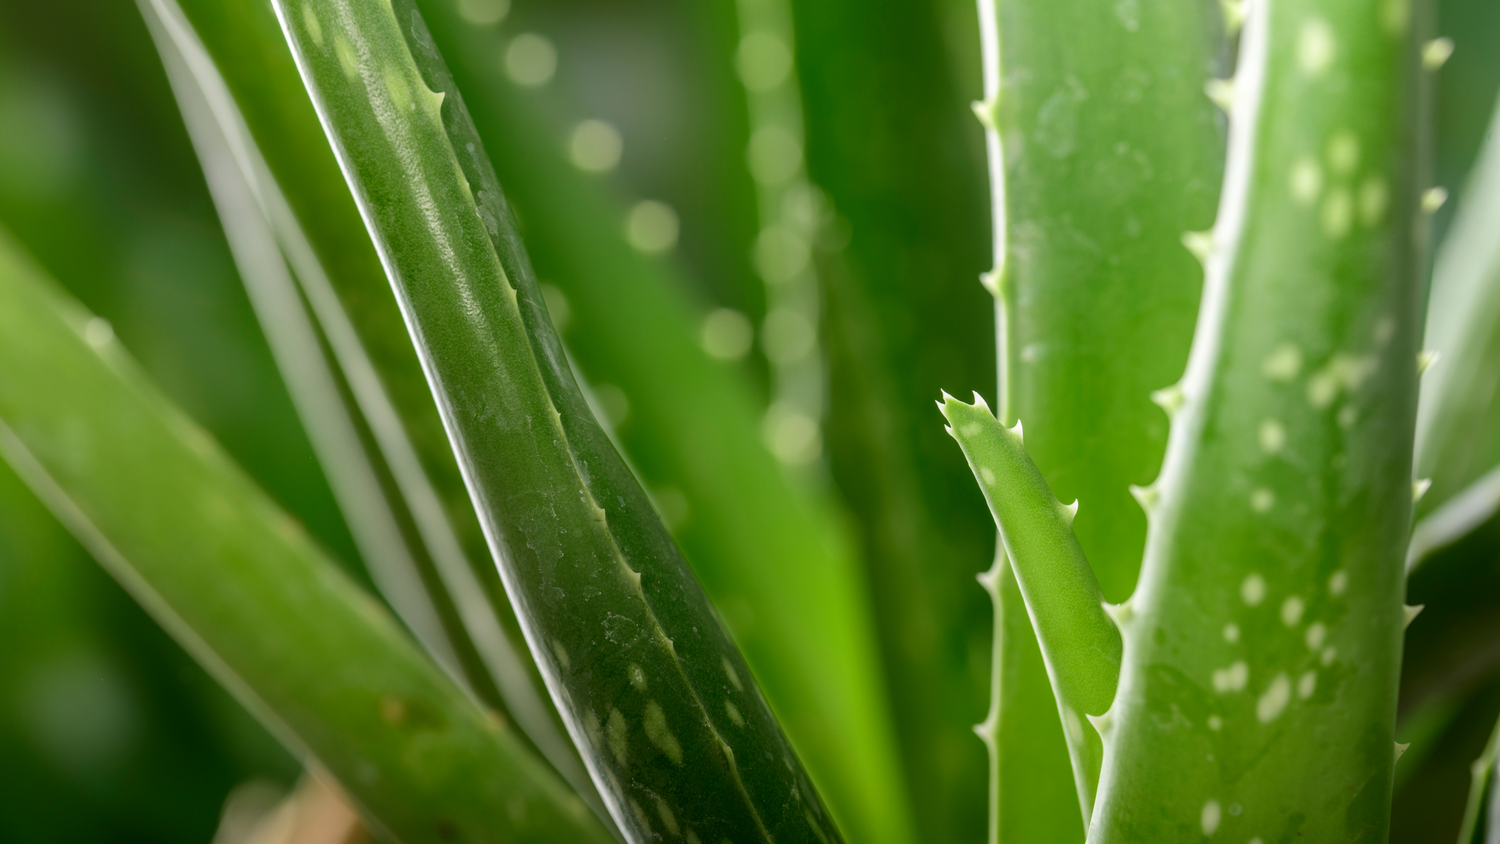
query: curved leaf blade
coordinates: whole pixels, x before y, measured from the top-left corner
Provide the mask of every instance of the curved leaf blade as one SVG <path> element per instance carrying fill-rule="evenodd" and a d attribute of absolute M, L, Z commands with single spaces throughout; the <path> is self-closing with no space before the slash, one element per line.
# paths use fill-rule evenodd
<path fill-rule="evenodd" d="M 617 823 L 632 841 L 650 840 L 654 828 L 706 840 L 749 835 L 760 840 L 811 841 L 839 836 L 718 618 L 630 472 L 589 413 L 570 372 L 484 150 L 416 9 L 408 3 L 358 4 L 343 0 L 276 3 L 287 39 L 394 287 L 496 560 L 543 676 Z"/>
<path fill-rule="evenodd" d="M 308 755 L 335 776 L 376 828 L 408 844 L 465 838 L 490 842 L 580 840 L 604 844 L 612 840 L 583 804 L 505 726 L 486 716 L 423 655 L 381 606 L 352 584 L 199 430 L 155 394 L 122 351 L 0 234 L 0 452 L 103 564 L 183 646 L 290 747 Z"/>

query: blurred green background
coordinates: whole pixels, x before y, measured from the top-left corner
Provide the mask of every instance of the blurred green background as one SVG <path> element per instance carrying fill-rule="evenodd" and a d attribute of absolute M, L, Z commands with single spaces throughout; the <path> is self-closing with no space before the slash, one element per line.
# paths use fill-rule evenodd
<path fill-rule="evenodd" d="M 970 576 L 988 565 L 993 529 L 968 473 L 927 404 L 938 392 L 994 385 L 993 322 L 976 275 L 988 266 L 988 203 L 981 134 L 966 108 L 980 88 L 974 10 L 963 0 L 794 0 L 808 173 L 835 211 L 820 255 L 829 397 L 821 448 L 796 459 L 803 483 L 833 493 L 863 554 L 889 661 L 909 642 L 940 651 L 958 679 L 938 691 L 893 688 L 894 706 L 961 726 L 981 720 L 987 698 L 989 602 Z M 158 57 L 136 7 L 126 0 L 0 0 L 0 219 L 87 308 L 102 316 L 165 392 L 209 430 L 269 493 L 362 580 L 363 568 L 246 298 Z M 300 767 L 130 600 L 0 463 L 0 842 L 209 842 L 230 789 L 256 778 L 291 787 Z M 548 122 L 559 150 L 599 181 L 629 232 L 646 199 L 666 205 L 677 222 L 633 235 L 642 248 L 664 253 L 692 313 L 761 326 L 769 304 L 756 268 L 757 195 L 745 152 L 751 126 L 745 91 L 736 75 L 737 11 L 732 0 L 516 0 L 500 20 L 486 22 L 495 57 Z M 1400 768 L 1394 841 L 1451 840 L 1467 789 L 1468 767 L 1500 713 L 1500 649 L 1449 671 L 1409 664 L 1403 730 L 1418 745 Z M 1436 181 L 1459 195 L 1500 91 L 1500 5 L 1491 0 L 1441 0 L 1438 29 L 1458 44 L 1436 87 Z M 960 841 L 983 837 L 983 748 L 962 730 L 948 753 L 952 770 L 980 773 L 954 783 L 910 775 L 919 813 Z M 903 586 L 892 556 L 939 517 L 949 565 Z M 733 337 L 721 348 L 765 406 L 773 400 L 775 349 Z M 1500 531 L 1490 530 L 1447 552 L 1500 581 Z M 897 606 L 910 588 L 955 611 L 940 630 Z M 1487 612 L 1468 596 L 1433 589 L 1426 616 Z M 853 397 L 875 394 L 902 410 L 875 421 Z M 549 45 L 554 62 L 516 59 L 516 44 Z M 549 254 L 543 237 L 533 248 L 541 279 L 548 281 Z M 529 212 L 524 192 L 511 197 L 524 230 Z M 909 508 L 877 492 L 895 485 L 911 499 Z M 496 161 L 503 183 L 526 162 Z M 610 412 L 628 438 L 628 404 Z M 848 335 L 853 323 L 873 326 L 874 337 Z M 870 370 L 885 372 L 886 384 L 862 385 Z M 1456 202 L 1436 218 L 1439 236 Z M 936 340 L 919 329 L 942 324 Z"/>

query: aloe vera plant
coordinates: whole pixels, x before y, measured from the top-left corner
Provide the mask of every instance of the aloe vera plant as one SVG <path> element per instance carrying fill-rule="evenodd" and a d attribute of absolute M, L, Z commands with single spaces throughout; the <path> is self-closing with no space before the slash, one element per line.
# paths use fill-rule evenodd
<path fill-rule="evenodd" d="M 1416 401 L 1419 285 L 1413 244 L 1421 222 L 1418 108 L 1421 15 L 1391 3 L 1374 14 L 1362 4 L 1265 2 L 1248 9 L 1233 81 L 1209 80 L 1208 91 L 1228 109 L 1232 128 L 1219 215 L 1209 233 L 1184 232 L 1184 244 L 1205 262 L 1205 287 L 1186 375 L 1153 395 L 1173 424 L 1159 479 L 1132 489 L 1150 519 L 1140 580 L 1130 598 L 1105 610 L 1071 527 L 1072 513 L 1052 497 L 1018 441 L 983 409 L 947 401 L 944 411 L 985 490 L 1038 637 L 1064 721 L 1091 841 L 1178 840 L 1220 834 L 1243 838 L 1384 839 L 1388 819 L 1401 632 L 1413 610 L 1403 610 L 1402 548 L 1412 507 L 1411 448 Z"/>
<path fill-rule="evenodd" d="M 137 371 L 107 322 L 80 309 L 8 238 L 0 247 L 0 454 L 124 587 L 310 771 L 380 839 L 669 842 L 990 840 L 994 842 L 1367 841 L 1493 838 L 1500 667 L 1491 657 L 1496 530 L 1493 341 L 1500 323 L 1485 216 L 1497 193 L 1494 143 L 1481 154 L 1439 251 L 1430 306 L 1424 276 L 1431 215 L 1445 195 L 1429 183 L 1427 91 L 1454 42 L 1427 39 L 1433 9 L 1407 0 L 1270 0 L 1233 4 L 980 0 L 977 16 L 919 2 L 874 18 L 860 3 L 723 2 L 689 17 L 739 26 L 718 62 L 740 75 L 747 192 L 727 214 L 760 222 L 753 253 L 769 312 L 762 334 L 726 343 L 722 269 L 631 234 L 608 162 L 550 123 L 585 70 L 567 27 L 520 0 L 142 0 L 138 5 L 185 123 L 236 266 L 353 540 L 323 551 Z M 998 361 L 998 412 L 941 394 L 949 446 L 922 397 L 987 382 Z M 45 235 L 28 210 L 0 141 L 0 214 Z M 1440 811 L 1411 812 L 1422 787 L 1453 792 Z M 218 836 L 233 842 L 242 803 L 231 797 Z M 973 124 L 959 96 L 983 70 Z M 69 287 L 85 273 L 48 243 Z M 333 564 L 368 575 L 374 596 Z M 0 116 L 14 107 L 0 72 Z"/>

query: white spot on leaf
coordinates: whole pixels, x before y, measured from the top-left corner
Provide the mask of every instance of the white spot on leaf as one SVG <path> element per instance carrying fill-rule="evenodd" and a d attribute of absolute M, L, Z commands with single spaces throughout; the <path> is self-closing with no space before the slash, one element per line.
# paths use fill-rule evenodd
<path fill-rule="evenodd" d="M 1280 716 L 1290 700 L 1291 692 L 1291 683 L 1286 673 L 1279 673 L 1273 680 L 1265 693 L 1258 698 L 1256 709 L 1258 720 L 1264 723 L 1269 723 Z"/>
<path fill-rule="evenodd" d="M 1200 821 L 1204 836 L 1212 836 L 1218 829 L 1221 819 L 1221 809 L 1217 801 L 1209 800 L 1204 805 L 1201 812 Z"/>
<path fill-rule="evenodd" d="M 1290 596 L 1283 601 L 1280 611 L 1280 616 L 1284 624 L 1289 627 L 1295 627 L 1300 623 L 1305 608 L 1303 600 L 1297 596 Z"/>
<path fill-rule="evenodd" d="M 1266 584 L 1262 576 L 1257 573 L 1252 573 L 1243 580 L 1240 589 L 1240 594 L 1245 604 L 1249 606 L 1257 606 L 1264 599 L 1266 592 Z"/>
<path fill-rule="evenodd" d="M 1325 73 L 1336 59 L 1337 46 L 1334 32 L 1327 22 L 1317 17 L 1311 17 L 1303 22 L 1298 34 L 1297 49 L 1298 64 L 1307 75 L 1316 78 Z"/>

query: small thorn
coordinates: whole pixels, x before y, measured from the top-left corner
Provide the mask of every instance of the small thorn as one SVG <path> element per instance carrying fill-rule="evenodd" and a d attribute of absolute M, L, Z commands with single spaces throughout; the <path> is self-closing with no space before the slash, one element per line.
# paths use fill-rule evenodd
<path fill-rule="evenodd" d="M 1181 238 L 1182 243 L 1201 263 L 1206 264 L 1212 253 L 1214 244 L 1212 230 L 1199 232 L 1190 231 L 1183 234 Z"/>
<path fill-rule="evenodd" d="M 976 579 L 985 589 L 993 594 L 996 590 L 999 581 L 1000 571 L 998 566 L 992 566 L 991 568 L 976 575 Z"/>
<path fill-rule="evenodd" d="M 1441 68 L 1451 56 L 1455 47 L 1453 40 L 1447 37 L 1441 37 L 1429 41 L 1424 44 L 1422 50 L 1422 61 L 1424 68 L 1430 71 L 1435 71 Z"/>
<path fill-rule="evenodd" d="M 1130 601 L 1127 600 L 1119 604 L 1111 604 L 1105 601 L 1103 605 L 1105 611 L 1115 622 L 1117 626 L 1123 628 L 1132 622 L 1134 617 L 1134 612 Z"/>
<path fill-rule="evenodd" d="M 1426 605 L 1403 605 L 1405 619 L 1404 626 L 1409 626 L 1412 621 L 1421 613 Z"/>
<path fill-rule="evenodd" d="M 997 129 L 997 121 L 995 117 L 996 105 L 994 101 L 975 101 L 971 103 L 971 108 L 981 124 L 990 129 Z"/>
<path fill-rule="evenodd" d="M 1221 6 L 1226 33 L 1232 35 L 1240 30 L 1245 20 L 1246 10 L 1246 0 L 1221 0 Z"/>
<path fill-rule="evenodd" d="M 994 749 L 995 726 L 993 722 L 993 716 L 985 718 L 986 720 L 972 727 L 973 732 L 990 748 Z"/>
<path fill-rule="evenodd" d="M 1153 511 L 1159 499 L 1160 492 L 1154 483 L 1146 486 L 1131 485 L 1128 490 L 1148 515 Z"/>
<path fill-rule="evenodd" d="M 1410 746 L 1410 743 L 1404 743 L 1396 742 L 1394 746 L 1394 759 L 1398 761 Z"/>
<path fill-rule="evenodd" d="M 1423 350 L 1417 354 L 1417 373 L 1419 376 L 1423 374 L 1434 364 L 1440 360 L 1441 356 L 1440 352 L 1433 350 Z"/>
<path fill-rule="evenodd" d="M 955 436 L 954 435 L 953 429 L 951 425 L 945 425 L 944 429 L 947 434 L 951 436 Z"/>
<path fill-rule="evenodd" d="M 1420 501 L 1430 488 L 1433 481 L 1429 478 L 1424 479 L 1418 479 L 1413 482 L 1412 488 L 1414 504 Z"/>
<path fill-rule="evenodd" d="M 1448 198 L 1448 191 L 1442 187 L 1431 187 L 1421 195 L 1421 209 L 1423 213 L 1430 215 L 1439 210 L 1446 202 Z"/>
<path fill-rule="evenodd" d="M 1113 719 L 1108 711 L 1100 715 L 1085 715 L 1101 737 L 1107 737 L 1112 730 L 1113 724 Z"/>
<path fill-rule="evenodd" d="M 1002 294 L 1000 274 L 998 270 L 991 270 L 980 274 L 979 278 L 981 285 L 997 299 L 1002 298 Z"/>
<path fill-rule="evenodd" d="M 1151 400 L 1165 412 L 1169 418 L 1174 418 L 1185 402 L 1185 395 L 1179 384 L 1174 385 L 1154 391 L 1150 394 Z"/>
<path fill-rule="evenodd" d="M 1066 523 L 1071 527 L 1073 523 L 1079 508 L 1079 501 L 1075 499 L 1071 504 L 1064 505 L 1058 502 L 1057 506 Z"/>
<path fill-rule="evenodd" d="M 1018 419 L 1015 426 L 1009 429 L 1009 432 L 1015 435 L 1020 443 L 1024 446 L 1024 434 L 1021 420 Z"/>
<path fill-rule="evenodd" d="M 1205 85 L 1204 90 L 1206 95 L 1227 114 L 1231 112 L 1234 99 L 1234 79 L 1210 79 Z"/>
<path fill-rule="evenodd" d="M 976 408 L 982 408 L 987 411 L 991 411 L 986 401 L 977 391 L 973 391 L 973 401 L 972 406 Z"/>

